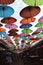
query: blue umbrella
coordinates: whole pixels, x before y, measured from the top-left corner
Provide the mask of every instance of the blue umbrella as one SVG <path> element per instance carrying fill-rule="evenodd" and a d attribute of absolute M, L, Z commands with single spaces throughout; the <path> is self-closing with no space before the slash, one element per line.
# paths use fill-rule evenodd
<path fill-rule="evenodd" d="M 22 28 L 29 28 L 33 25 L 31 24 L 23 24 L 19 27 Z"/>
<path fill-rule="evenodd" d="M 24 39 L 28 36 L 20 36 L 21 39 Z"/>
<path fill-rule="evenodd" d="M 14 13 L 14 9 L 12 7 L 8 6 L 2 6 L 4 5 L 0 6 L 0 17 L 5 17 L 3 18 L 8 17 L 9 17 Z"/>
<path fill-rule="evenodd" d="M 5 32 L 0 32 L 1 38 L 2 36 L 3 35 L 7 33 Z"/>

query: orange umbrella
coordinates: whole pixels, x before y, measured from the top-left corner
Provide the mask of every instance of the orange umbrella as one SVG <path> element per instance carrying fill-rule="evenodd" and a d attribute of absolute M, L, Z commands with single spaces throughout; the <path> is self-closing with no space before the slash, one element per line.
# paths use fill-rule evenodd
<path fill-rule="evenodd" d="M 21 36 L 18 34 L 14 34 L 16 35 L 12 37 L 17 38 Z"/>
<path fill-rule="evenodd" d="M 1 22 L 5 24 L 11 24 L 17 21 L 15 18 L 11 17 L 8 17 L 1 20 Z"/>
<path fill-rule="evenodd" d="M 13 40 L 12 42 L 11 38 L 6 38 L 6 40 L 10 43 L 14 45 Z"/>
<path fill-rule="evenodd" d="M 5 32 L 5 29 L 4 28 L 0 28 L 0 32 Z"/>
<path fill-rule="evenodd" d="M 16 0 L 0 0 L 0 4 L 10 4 L 14 2 Z"/>
<path fill-rule="evenodd" d="M 36 18 L 31 17 L 33 18 L 29 18 L 25 19 L 27 18 L 21 20 L 20 23 L 23 24 L 28 24 L 35 21 Z"/>

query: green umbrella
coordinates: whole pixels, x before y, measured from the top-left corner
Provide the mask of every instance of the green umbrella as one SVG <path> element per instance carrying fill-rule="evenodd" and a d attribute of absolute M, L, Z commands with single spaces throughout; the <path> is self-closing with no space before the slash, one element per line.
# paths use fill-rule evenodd
<path fill-rule="evenodd" d="M 22 1 L 28 5 L 34 6 L 38 6 L 43 5 L 43 1 L 41 0 L 24 0 Z"/>
<path fill-rule="evenodd" d="M 23 33 L 27 33 L 28 34 L 32 32 L 34 32 L 30 29 L 26 29 L 22 30 Z"/>
<path fill-rule="evenodd" d="M 43 23 L 38 23 L 34 26 L 37 27 L 43 27 Z"/>

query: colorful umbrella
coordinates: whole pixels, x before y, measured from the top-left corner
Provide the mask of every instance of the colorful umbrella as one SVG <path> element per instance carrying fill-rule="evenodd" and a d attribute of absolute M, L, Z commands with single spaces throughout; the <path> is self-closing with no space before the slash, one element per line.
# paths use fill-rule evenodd
<path fill-rule="evenodd" d="M 0 28 L 1 27 L 4 25 L 0 24 Z"/>
<path fill-rule="evenodd" d="M 38 20 L 40 22 L 38 23 L 43 23 L 43 16 Z"/>
<path fill-rule="evenodd" d="M 15 29 L 19 27 L 15 24 L 6 24 L 5 27 L 11 29 Z"/>
<path fill-rule="evenodd" d="M 4 18 L 9 17 L 14 13 L 14 9 L 12 7 L 8 6 L 2 6 L 1 4 L 0 9 L 0 17 L 6 17 Z"/>
<path fill-rule="evenodd" d="M 27 33 L 28 34 L 32 32 L 34 32 L 30 29 L 26 29 L 22 30 L 23 33 Z"/>
<path fill-rule="evenodd" d="M 36 18 L 29 18 L 27 19 L 25 18 L 21 20 L 20 23 L 23 24 L 28 24 L 35 21 Z"/>
<path fill-rule="evenodd" d="M 33 25 L 31 24 L 23 24 L 19 27 L 22 28 L 29 28 Z"/>
<path fill-rule="evenodd" d="M 6 30 L 4 28 L 0 28 L 0 32 L 5 32 Z"/>
<path fill-rule="evenodd" d="M 37 27 L 43 27 L 43 23 L 38 23 L 34 26 Z"/>
<path fill-rule="evenodd" d="M 15 18 L 11 17 L 8 17 L 1 20 L 1 22 L 5 24 L 11 24 L 17 21 Z"/>
<path fill-rule="evenodd" d="M 0 4 L 3 4 L 4 5 L 13 3 L 15 0 L 0 0 Z"/>
<path fill-rule="evenodd" d="M 41 0 L 24 0 L 22 1 L 28 5 L 34 6 L 38 6 L 43 5 L 43 1 Z"/>
<path fill-rule="evenodd" d="M 16 34 L 12 37 L 17 38 L 21 36 L 18 34 Z"/>
<path fill-rule="evenodd" d="M 36 16 L 38 13 L 39 15 L 40 9 L 38 6 L 29 6 L 25 7 L 25 8 L 21 10 L 20 15 L 21 17 L 26 18 L 30 18 Z"/>

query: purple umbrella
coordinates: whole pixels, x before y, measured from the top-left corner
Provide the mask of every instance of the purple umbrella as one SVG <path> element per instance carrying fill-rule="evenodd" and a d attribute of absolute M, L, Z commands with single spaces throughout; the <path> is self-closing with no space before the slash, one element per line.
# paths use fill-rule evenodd
<path fill-rule="evenodd" d="M 14 24 L 6 24 L 5 27 L 10 29 L 14 29 L 19 27 L 18 26 Z"/>
<path fill-rule="evenodd" d="M 43 15 L 38 21 L 41 23 L 43 23 Z"/>
<path fill-rule="evenodd" d="M 35 31 L 37 32 L 39 32 L 43 31 L 43 27 L 39 28 Z"/>

